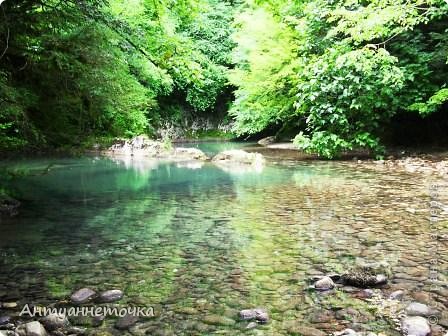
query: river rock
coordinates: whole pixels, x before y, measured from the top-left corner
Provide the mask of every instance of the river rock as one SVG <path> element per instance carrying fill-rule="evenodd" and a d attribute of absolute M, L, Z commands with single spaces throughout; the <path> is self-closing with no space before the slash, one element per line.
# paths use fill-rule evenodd
<path fill-rule="evenodd" d="M 342 275 L 342 281 L 345 285 L 356 286 L 354 287 L 365 288 L 379 286 L 387 284 L 388 280 L 387 276 L 383 274 L 373 274 L 369 271 L 361 270 L 355 270 L 349 272 Z"/>
<path fill-rule="evenodd" d="M 261 139 L 257 142 L 259 145 L 266 146 L 276 142 L 276 137 L 274 136 L 269 136 Z"/>
<path fill-rule="evenodd" d="M 404 291 L 402 290 L 398 290 L 393 292 L 389 295 L 389 299 L 394 300 L 402 300 L 402 299 L 404 295 Z"/>
<path fill-rule="evenodd" d="M 334 333 L 335 336 L 356 336 L 359 334 L 354 330 L 348 328 L 341 331 Z"/>
<path fill-rule="evenodd" d="M 213 157 L 212 162 L 219 164 L 235 164 L 246 165 L 259 166 L 263 166 L 265 159 L 261 154 L 257 153 L 249 153 L 245 151 L 241 150 L 228 150 L 220 153 Z"/>
<path fill-rule="evenodd" d="M 325 291 L 333 289 L 335 286 L 335 285 L 333 281 L 330 277 L 326 276 L 315 282 L 314 287 L 317 290 L 321 291 Z"/>
<path fill-rule="evenodd" d="M 256 318 L 256 314 L 254 310 L 252 309 L 244 309 L 239 312 L 239 315 L 240 319 L 245 320 L 252 320 Z"/>
<path fill-rule="evenodd" d="M 174 149 L 174 157 L 176 158 L 194 160 L 199 160 L 204 161 L 209 159 L 202 151 L 196 148 L 185 148 L 179 147 Z"/>
<path fill-rule="evenodd" d="M 218 315 L 207 315 L 203 317 L 203 322 L 207 324 L 214 325 L 230 326 L 235 324 L 235 321 L 232 319 L 228 318 L 224 316 Z"/>
<path fill-rule="evenodd" d="M 138 322 L 139 318 L 138 316 L 128 314 L 118 319 L 115 324 L 115 328 L 119 329 L 120 330 L 125 330 L 129 328 Z"/>
<path fill-rule="evenodd" d="M 302 326 L 297 326 L 299 325 L 295 326 L 291 326 L 287 328 L 289 333 L 294 334 L 294 335 L 297 334 L 304 336 L 324 336 L 328 335 L 324 332 L 318 329 L 310 327 Z"/>
<path fill-rule="evenodd" d="M 421 336 L 425 336 L 430 335 L 431 331 L 431 330 L 430 326 L 428 322 L 425 318 L 418 316 L 412 316 L 414 317 L 410 317 L 404 318 L 401 322 L 401 327 L 405 335 Z"/>
<path fill-rule="evenodd" d="M 267 323 L 269 320 L 269 316 L 266 310 L 261 308 L 256 308 L 254 309 L 245 309 L 240 311 L 239 314 L 240 319 L 245 320 L 256 320 L 260 323 Z"/>
<path fill-rule="evenodd" d="M 22 336 L 47 336 L 47 333 L 45 329 L 41 323 L 37 321 L 33 321 L 25 324 L 20 325 L 16 330 L 16 333 Z"/>
<path fill-rule="evenodd" d="M 50 314 L 40 319 L 41 324 L 45 327 L 46 330 L 51 331 L 69 326 L 69 322 L 65 315 L 66 314 Z"/>
<path fill-rule="evenodd" d="M 420 303 L 416 302 L 412 302 L 405 308 L 405 312 L 410 316 L 424 316 L 426 317 L 432 315 L 436 313 L 435 311 L 425 304 Z"/>
<path fill-rule="evenodd" d="M 0 326 L 1 326 L 11 323 L 11 319 L 12 320 L 10 316 L 0 316 Z"/>
<path fill-rule="evenodd" d="M 87 333 L 87 329 L 86 328 L 74 327 L 70 327 L 66 329 L 65 332 L 70 335 L 85 335 Z"/>
<path fill-rule="evenodd" d="M 71 302 L 75 304 L 82 304 L 90 301 L 96 296 L 96 292 L 89 288 L 83 288 L 76 291 L 76 292 L 71 295 Z"/>
<path fill-rule="evenodd" d="M 122 299 L 123 297 L 123 293 L 122 291 L 117 289 L 112 289 L 114 290 L 108 290 L 103 292 L 99 294 L 98 301 L 102 303 L 111 303 Z"/>
<path fill-rule="evenodd" d="M 250 322 L 246 327 L 246 329 L 253 329 L 257 327 L 259 325 L 255 322 Z"/>
<path fill-rule="evenodd" d="M 6 302 L 2 304 L 2 308 L 8 309 L 12 309 L 17 308 L 18 304 L 15 302 Z"/>

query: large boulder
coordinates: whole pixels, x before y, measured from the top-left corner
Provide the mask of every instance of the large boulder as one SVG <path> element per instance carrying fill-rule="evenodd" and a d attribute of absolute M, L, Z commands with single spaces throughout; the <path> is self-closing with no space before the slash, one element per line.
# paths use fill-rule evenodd
<path fill-rule="evenodd" d="M 251 153 L 241 150 L 228 150 L 220 153 L 213 157 L 212 162 L 219 164 L 233 164 L 244 165 L 261 166 L 265 163 L 265 159 L 261 154 L 257 153 Z"/>

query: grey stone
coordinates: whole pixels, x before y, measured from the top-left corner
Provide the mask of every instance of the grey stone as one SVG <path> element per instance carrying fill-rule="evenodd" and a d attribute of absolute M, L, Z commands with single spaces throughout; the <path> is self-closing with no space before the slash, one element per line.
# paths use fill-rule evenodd
<path fill-rule="evenodd" d="M 430 326 L 428 322 L 425 318 L 418 316 L 412 316 L 414 317 L 410 317 L 404 318 L 401 322 L 401 327 L 405 335 L 421 336 L 425 336 L 430 335 L 431 331 L 431 330 Z"/>
<path fill-rule="evenodd" d="M 424 316 L 426 317 L 434 314 L 437 313 L 428 306 L 424 304 L 416 302 L 412 302 L 407 306 L 405 310 L 408 316 Z"/>
<path fill-rule="evenodd" d="M 81 335 L 85 335 L 87 331 L 87 329 L 85 328 L 74 327 L 70 327 L 66 329 L 66 333 L 68 334 Z"/>
<path fill-rule="evenodd" d="M 254 310 L 256 315 L 256 320 L 261 323 L 267 323 L 269 320 L 269 316 L 266 310 L 261 308 L 257 308 Z"/>
<path fill-rule="evenodd" d="M 108 290 L 103 292 L 99 294 L 98 301 L 99 301 L 103 303 L 109 303 L 117 301 L 122 299 L 123 297 L 123 293 L 122 291 L 117 289 L 112 289 L 114 290 Z"/>
<path fill-rule="evenodd" d="M 356 331 L 352 329 L 346 328 L 348 329 L 345 329 L 339 332 L 337 332 L 333 335 L 338 336 L 354 336 L 358 335 Z"/>
<path fill-rule="evenodd" d="M 227 150 L 229 151 L 224 151 L 220 153 L 213 157 L 212 162 L 219 164 L 234 164 L 251 165 L 260 166 L 264 164 L 265 160 L 261 154 L 257 153 L 249 153 L 245 151 L 241 150 Z"/>
<path fill-rule="evenodd" d="M 314 287 L 315 289 L 323 291 L 332 289 L 336 286 L 331 278 L 326 276 L 319 280 L 315 282 Z"/>
<path fill-rule="evenodd" d="M 239 317 L 243 320 L 252 320 L 256 318 L 256 314 L 254 310 L 252 309 L 244 309 L 239 312 Z"/>
<path fill-rule="evenodd" d="M 7 324 L 11 322 L 11 317 L 9 316 L 0 316 L 0 326 L 3 325 Z"/>
<path fill-rule="evenodd" d="M 402 290 L 398 290 L 393 292 L 389 295 L 389 299 L 396 300 L 400 300 L 402 299 L 404 295 L 404 291 Z"/>
<path fill-rule="evenodd" d="M 76 291 L 76 292 L 71 295 L 71 299 L 72 303 L 77 304 L 82 304 L 87 302 L 91 300 L 96 296 L 96 292 L 89 288 L 83 288 Z"/>
<path fill-rule="evenodd" d="M 66 327 L 70 324 L 68 320 L 64 314 L 50 314 L 40 319 L 40 321 L 45 328 L 46 330 L 51 331 L 62 328 Z"/>
<path fill-rule="evenodd" d="M 120 330 L 125 330 L 129 328 L 138 322 L 139 318 L 138 316 L 128 314 L 118 319 L 115 324 L 115 328 L 119 329 Z"/>
<path fill-rule="evenodd" d="M 26 335 L 27 336 L 45 336 L 48 334 L 47 333 L 45 329 L 41 323 L 37 321 L 35 321 L 27 323 L 23 326 L 25 327 Z"/>
<path fill-rule="evenodd" d="M 250 322 L 246 327 L 246 329 L 253 329 L 257 327 L 259 325 L 255 322 Z"/>

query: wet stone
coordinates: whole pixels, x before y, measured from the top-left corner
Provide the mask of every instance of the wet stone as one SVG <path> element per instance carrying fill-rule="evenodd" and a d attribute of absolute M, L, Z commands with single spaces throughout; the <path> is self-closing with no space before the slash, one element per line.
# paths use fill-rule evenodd
<path fill-rule="evenodd" d="M 425 318 L 419 316 L 416 316 L 412 317 L 408 317 L 402 320 L 401 323 L 401 327 L 403 331 L 406 335 L 421 336 L 425 336 L 430 335 L 431 331 L 431 330 L 430 326 L 428 322 Z"/>
<path fill-rule="evenodd" d="M 219 315 L 205 315 L 202 321 L 207 324 L 214 325 L 218 325 L 227 326 L 234 325 L 236 322 L 232 319 Z"/>
<path fill-rule="evenodd" d="M 0 316 L 0 326 L 2 326 L 10 323 L 12 320 L 10 316 Z"/>
<path fill-rule="evenodd" d="M 115 328 L 119 329 L 120 330 L 125 330 L 129 328 L 138 322 L 139 318 L 140 317 L 128 314 L 118 319 L 115 324 Z"/>
<path fill-rule="evenodd" d="M 405 310 L 408 316 L 429 316 L 435 313 L 435 311 L 431 309 L 431 308 L 424 304 L 416 302 L 412 302 L 407 306 Z"/>
<path fill-rule="evenodd" d="M 323 291 L 330 290 L 334 288 L 335 286 L 333 280 L 329 277 L 326 276 L 321 279 L 315 282 L 314 287 L 316 290 Z"/>
<path fill-rule="evenodd" d="M 68 320 L 64 314 L 50 314 L 40 319 L 40 321 L 45 328 L 46 330 L 51 331 L 58 329 L 63 328 L 69 325 L 69 321 Z"/>
<path fill-rule="evenodd" d="M 108 290 L 103 292 L 99 294 L 98 301 L 102 303 L 110 303 L 121 300 L 123 297 L 123 293 L 122 291 L 117 289 L 112 289 L 114 290 Z"/>
<path fill-rule="evenodd" d="M 396 300 L 402 300 L 402 299 L 404 295 L 404 291 L 402 290 L 398 290 L 393 292 L 389 295 L 389 299 Z"/>
<path fill-rule="evenodd" d="M 93 299 L 96 295 L 96 292 L 89 288 L 83 288 L 78 290 L 71 295 L 71 302 L 75 304 L 81 304 L 86 303 Z"/>

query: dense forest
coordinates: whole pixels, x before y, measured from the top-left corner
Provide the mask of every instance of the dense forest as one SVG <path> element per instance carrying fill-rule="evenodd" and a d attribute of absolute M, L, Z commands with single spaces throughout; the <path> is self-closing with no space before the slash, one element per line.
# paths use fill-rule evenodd
<path fill-rule="evenodd" d="M 232 134 L 241 137 L 271 135 L 291 140 L 301 149 L 327 157 L 333 157 L 346 150 L 364 148 L 381 155 L 385 142 L 407 128 L 420 129 L 428 118 L 434 118 L 431 130 L 437 134 L 446 134 L 448 90 L 448 3 L 443 0 L 299 0 L 295 1 L 144 0 L 2 0 L 0 6 L 0 145 L 2 151 L 45 147 L 82 146 L 113 137 L 129 137 L 143 133 L 156 137 L 187 137 L 209 132 L 219 135 Z"/>

